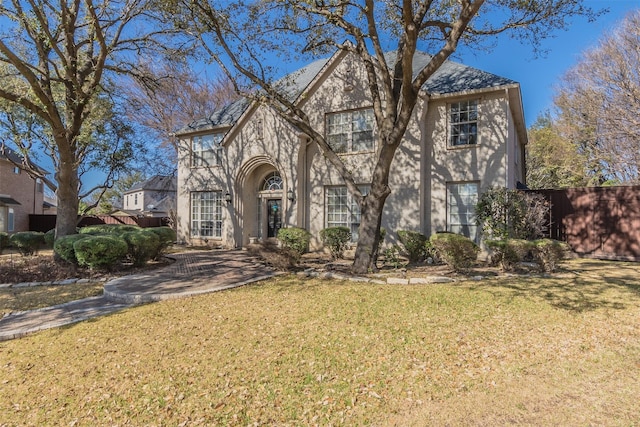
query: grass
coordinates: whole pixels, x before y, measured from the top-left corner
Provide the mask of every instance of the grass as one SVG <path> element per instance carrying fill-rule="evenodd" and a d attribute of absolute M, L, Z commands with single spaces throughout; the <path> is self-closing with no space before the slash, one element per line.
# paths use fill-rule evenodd
<path fill-rule="evenodd" d="M 50 286 L 41 286 L 17 288 L 0 288 L 0 318 L 6 314 L 14 312 L 31 310 L 46 307 L 93 296 L 102 295 L 103 291 L 103 282 L 86 283 Z"/>
<path fill-rule="evenodd" d="M 640 265 L 592 261 L 570 261 L 562 274 L 549 278 L 510 277 L 442 285 L 398 286 L 298 279 L 292 275 L 216 294 L 137 307 L 117 314 L 0 344 L 0 425 L 244 425 L 584 425 L 634 425 L 640 423 L 637 398 L 640 394 Z"/>

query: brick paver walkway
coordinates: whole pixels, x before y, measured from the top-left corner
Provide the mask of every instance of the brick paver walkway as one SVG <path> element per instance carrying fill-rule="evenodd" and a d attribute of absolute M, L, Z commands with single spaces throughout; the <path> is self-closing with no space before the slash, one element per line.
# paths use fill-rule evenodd
<path fill-rule="evenodd" d="M 188 251 L 170 255 L 177 260 L 169 266 L 147 273 L 122 277 L 105 283 L 104 296 L 88 298 L 42 309 L 10 314 L 0 320 L 0 341 L 17 338 L 33 332 L 69 324 L 118 311 L 136 304 L 190 296 L 233 288 L 274 276 L 276 272 L 248 255 L 246 251 L 234 250 L 217 250 L 213 251 Z"/>

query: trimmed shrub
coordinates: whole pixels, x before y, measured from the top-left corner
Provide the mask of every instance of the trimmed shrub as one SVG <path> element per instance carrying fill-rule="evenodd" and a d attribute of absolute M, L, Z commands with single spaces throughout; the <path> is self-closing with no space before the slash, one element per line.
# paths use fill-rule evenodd
<path fill-rule="evenodd" d="M 108 234 L 113 234 L 117 235 L 122 234 L 129 232 L 138 231 L 142 229 L 137 226 L 132 225 L 120 224 L 97 224 L 79 228 L 79 234 L 101 235 Z"/>
<path fill-rule="evenodd" d="M 465 270 L 473 266 L 480 248 L 471 240 L 464 236 L 452 233 L 439 233 L 431 236 L 430 241 L 439 258 L 450 267 L 457 271 Z"/>
<path fill-rule="evenodd" d="M 0 232 L 0 254 L 2 253 L 3 249 L 9 246 L 10 244 L 10 238 L 8 234 L 4 232 Z"/>
<path fill-rule="evenodd" d="M 51 229 L 44 234 L 44 241 L 46 246 L 50 248 L 52 248 L 55 240 L 55 229 Z"/>
<path fill-rule="evenodd" d="M 341 226 L 333 227 L 326 228 L 320 231 L 320 236 L 324 245 L 328 247 L 331 255 L 334 260 L 343 258 L 347 246 L 351 239 L 351 233 L 349 228 Z"/>
<path fill-rule="evenodd" d="M 76 241 L 90 237 L 90 235 L 86 234 L 74 234 L 60 237 L 55 240 L 53 247 L 55 254 L 64 260 L 70 263 L 78 264 L 74 248 L 74 244 Z"/>
<path fill-rule="evenodd" d="M 397 245 L 393 245 L 393 246 L 386 248 L 383 252 L 385 263 L 391 266 L 395 269 L 402 267 L 402 262 L 399 256 L 399 248 Z"/>
<path fill-rule="evenodd" d="M 138 231 L 130 232 L 121 235 L 127 244 L 128 248 L 128 254 L 130 257 L 133 264 L 137 266 L 143 265 L 157 254 L 160 246 L 160 238 L 154 233 L 142 230 Z"/>
<path fill-rule="evenodd" d="M 512 270 L 515 264 L 524 260 L 527 255 L 535 250 L 535 244 L 530 241 L 519 239 L 509 239 L 505 240 L 489 240 L 484 242 L 493 252 L 492 261 L 501 265 L 502 270 L 507 271 Z"/>
<path fill-rule="evenodd" d="M 416 262 L 426 257 L 426 247 L 425 245 L 428 239 L 425 235 L 414 231 L 404 230 L 400 230 L 397 232 L 399 240 L 404 247 L 407 253 L 410 262 Z"/>
<path fill-rule="evenodd" d="M 170 227 L 166 226 L 157 227 L 145 228 L 144 227 L 143 231 L 153 233 L 158 236 L 159 240 L 159 244 L 157 252 L 153 255 L 152 259 L 159 259 L 174 242 L 176 241 L 177 237 L 175 230 Z"/>
<path fill-rule="evenodd" d="M 126 256 L 128 251 L 128 245 L 121 237 L 115 236 L 100 235 L 96 236 L 89 236 L 83 239 L 77 240 L 73 245 L 76 257 L 79 265 L 97 269 L 109 269 Z"/>
<path fill-rule="evenodd" d="M 535 246 L 536 251 L 535 252 L 538 260 L 543 269 L 547 272 L 552 272 L 556 270 L 559 262 L 564 258 L 567 248 L 565 244 L 559 241 L 550 239 L 540 239 L 532 242 Z"/>
<path fill-rule="evenodd" d="M 10 241 L 13 246 L 18 249 L 21 255 L 26 256 L 32 255 L 37 252 L 40 246 L 44 244 L 44 233 L 38 232 L 27 231 L 25 232 L 18 232 L 14 234 L 10 237 Z"/>
<path fill-rule="evenodd" d="M 278 232 L 277 238 L 280 242 L 283 249 L 290 251 L 296 263 L 298 262 L 303 253 L 305 253 L 308 249 L 311 235 L 307 230 L 296 227 L 289 227 L 287 228 L 281 228 Z"/>

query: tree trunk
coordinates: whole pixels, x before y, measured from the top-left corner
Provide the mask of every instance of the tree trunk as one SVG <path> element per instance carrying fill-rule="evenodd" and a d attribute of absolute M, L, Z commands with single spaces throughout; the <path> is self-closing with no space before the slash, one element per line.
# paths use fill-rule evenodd
<path fill-rule="evenodd" d="M 56 229 L 55 236 L 59 237 L 76 233 L 77 222 L 79 201 L 78 197 L 79 193 L 79 184 L 78 171 L 74 161 L 61 160 L 56 175 L 56 179 L 58 183 L 58 187 L 56 192 L 58 208 L 57 209 Z"/>
<path fill-rule="evenodd" d="M 371 272 L 377 271 L 376 263 L 378 251 L 378 246 L 380 242 L 380 231 L 383 208 L 389 192 L 384 192 L 381 194 L 376 194 L 372 191 L 369 195 L 366 196 L 361 206 L 361 219 L 358 242 L 352 267 L 352 271 L 357 274 L 365 274 Z"/>

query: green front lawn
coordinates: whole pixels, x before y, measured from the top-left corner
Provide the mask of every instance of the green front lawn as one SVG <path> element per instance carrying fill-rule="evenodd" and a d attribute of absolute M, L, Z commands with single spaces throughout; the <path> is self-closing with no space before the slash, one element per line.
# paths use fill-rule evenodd
<path fill-rule="evenodd" d="M 304 280 L 290 276 L 215 294 L 136 307 L 116 314 L 0 344 L 0 425 L 315 425 L 590 425 L 632 425 L 640 423 L 640 264 L 573 260 L 564 264 L 564 272 L 551 278 L 506 277 L 441 285 L 376 285 L 334 281 Z"/>

